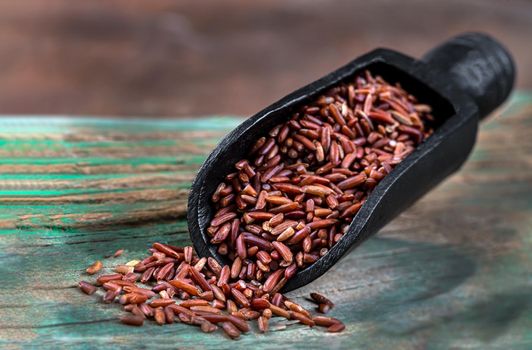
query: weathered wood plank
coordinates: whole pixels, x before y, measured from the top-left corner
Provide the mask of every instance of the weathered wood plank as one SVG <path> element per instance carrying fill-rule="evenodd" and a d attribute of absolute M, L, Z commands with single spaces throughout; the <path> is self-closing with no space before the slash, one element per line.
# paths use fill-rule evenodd
<path fill-rule="evenodd" d="M 222 135 L 240 121 L 228 118 L 144 121 L 45 118 L 41 119 L 0 118 L 0 347 L 7 348 L 141 348 L 147 346 L 162 348 L 205 348 L 230 349 L 306 347 L 310 349 L 399 348 L 528 348 L 532 346 L 531 280 L 532 216 L 532 94 L 519 93 L 515 97 L 503 116 L 491 119 L 482 126 L 475 152 L 463 169 L 382 230 L 380 234 L 347 256 L 327 274 L 312 284 L 290 293 L 305 305 L 304 296 L 315 289 L 327 293 L 338 305 L 331 314 L 346 321 L 347 330 L 340 334 L 328 334 L 320 330 L 274 322 L 273 332 L 267 335 L 252 333 L 233 343 L 220 334 L 205 335 L 192 328 L 177 324 L 163 327 L 150 324 L 139 329 L 121 325 L 116 320 L 121 308 L 97 302 L 100 295 L 89 297 L 80 293 L 75 286 L 86 266 L 122 247 L 127 252 L 119 258 L 103 260 L 106 269 L 142 255 L 150 243 L 157 240 L 181 244 L 189 243 L 185 220 L 187 189 L 201 161 Z"/>

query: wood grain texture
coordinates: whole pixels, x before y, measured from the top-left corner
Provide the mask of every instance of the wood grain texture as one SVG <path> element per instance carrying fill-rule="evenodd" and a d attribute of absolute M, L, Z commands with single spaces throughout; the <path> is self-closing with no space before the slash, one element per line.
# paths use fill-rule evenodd
<path fill-rule="evenodd" d="M 324 0 L 316 1 L 288 0 L 102 0 L 98 1 L 42 0 L 5 1 L 0 1 L 0 105 L 2 113 L 11 113 L 143 116 L 197 116 L 221 113 L 249 115 L 294 90 L 377 47 L 389 47 L 418 58 L 435 45 L 450 37 L 466 31 L 481 31 L 492 34 L 510 49 L 519 68 L 518 87 L 532 89 L 532 51 L 529 46 L 532 35 L 532 3 L 528 0 L 401 0 L 400 5 L 388 0 Z"/>
<path fill-rule="evenodd" d="M 517 93 L 503 115 L 490 118 L 481 127 L 476 149 L 463 169 L 391 223 L 376 236 L 348 255 L 328 273 L 310 285 L 289 294 L 307 306 L 304 298 L 310 291 L 321 291 L 337 303 L 332 315 L 346 321 L 347 331 L 337 334 L 276 321 L 272 323 L 273 332 L 267 335 L 251 333 L 232 343 L 220 334 L 203 334 L 194 328 L 177 324 L 161 327 L 151 323 L 142 328 L 126 327 L 115 320 L 122 312 L 118 306 L 99 303 L 100 294 L 86 297 L 75 286 L 80 278 L 93 280 L 82 272 L 92 262 L 121 248 L 127 250 L 122 257 L 103 260 L 105 268 L 142 256 L 151 242 L 158 241 L 187 244 L 189 240 L 184 218 L 188 186 L 201 162 L 220 137 L 237 124 L 240 119 L 218 118 L 187 120 L 133 120 L 0 118 L 0 348 L 144 348 L 166 348 L 267 349 L 271 348 L 344 349 L 362 348 L 425 349 L 471 348 L 524 349 L 532 347 L 531 278 L 532 218 L 532 93 Z"/>

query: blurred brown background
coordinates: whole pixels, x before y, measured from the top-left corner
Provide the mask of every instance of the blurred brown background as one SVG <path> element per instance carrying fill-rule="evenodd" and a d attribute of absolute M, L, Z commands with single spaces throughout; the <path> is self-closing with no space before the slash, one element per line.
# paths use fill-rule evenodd
<path fill-rule="evenodd" d="M 447 37 L 468 30 L 486 31 L 505 43 L 515 55 L 519 70 L 518 87 L 532 89 L 532 2 L 521 0 L 467 0 L 427 1 L 423 0 L 379 1 L 228 0 L 208 1 L 182 0 L 178 1 L 160 0 L 135 1 L 8 0 L 0 2 L 0 113 L 62 114 L 138 116 L 190 116 L 210 114 L 227 114 L 250 115 L 294 89 L 319 77 L 365 52 L 379 46 L 394 48 L 417 57 Z"/>

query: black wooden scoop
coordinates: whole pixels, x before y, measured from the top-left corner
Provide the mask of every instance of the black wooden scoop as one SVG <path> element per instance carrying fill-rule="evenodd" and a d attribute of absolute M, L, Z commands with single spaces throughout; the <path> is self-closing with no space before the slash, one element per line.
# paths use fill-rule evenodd
<path fill-rule="evenodd" d="M 188 206 L 188 224 L 191 238 L 199 256 L 211 256 L 223 263 L 228 263 L 217 252 L 206 231 L 214 212 L 210 197 L 226 174 L 233 172 L 235 162 L 246 157 L 253 143 L 275 126 L 291 117 L 294 110 L 307 103 L 338 83 L 349 80 L 355 75 L 367 69 L 391 83 L 400 82 L 405 90 L 417 97 L 419 101 L 433 106 L 433 114 L 439 122 L 434 133 L 377 185 L 353 220 L 348 231 L 328 253 L 312 265 L 298 272 L 285 286 L 284 291 L 288 291 L 310 283 L 328 270 L 349 250 L 361 243 L 461 166 L 465 161 L 475 142 L 479 122 L 506 100 L 513 87 L 515 74 L 514 63 L 508 51 L 499 43 L 487 35 L 475 33 L 469 33 L 454 38 L 433 49 L 420 60 L 386 49 L 377 49 L 360 57 L 320 79 L 292 93 L 246 120 L 222 140 L 202 166 L 191 188 Z"/>

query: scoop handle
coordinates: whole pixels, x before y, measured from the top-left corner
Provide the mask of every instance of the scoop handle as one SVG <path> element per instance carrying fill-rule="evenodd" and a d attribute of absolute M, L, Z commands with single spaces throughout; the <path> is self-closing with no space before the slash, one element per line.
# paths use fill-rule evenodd
<path fill-rule="evenodd" d="M 513 59 L 507 49 L 500 43 L 488 35 L 480 33 L 468 33 L 454 37 L 434 48 L 424 55 L 422 60 L 454 81 L 453 85 L 458 87 L 475 101 L 479 110 L 479 118 L 483 119 L 506 100 L 512 89 L 515 79 L 515 65 Z"/>

